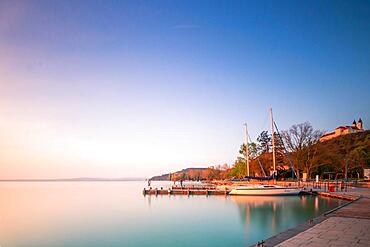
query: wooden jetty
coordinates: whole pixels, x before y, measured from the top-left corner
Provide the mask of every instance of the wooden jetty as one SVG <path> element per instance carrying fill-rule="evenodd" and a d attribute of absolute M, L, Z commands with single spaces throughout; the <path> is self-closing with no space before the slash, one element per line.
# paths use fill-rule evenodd
<path fill-rule="evenodd" d="M 223 195 L 225 196 L 230 194 L 231 188 L 226 188 L 220 189 L 213 185 L 187 185 L 185 186 L 173 186 L 169 188 L 144 188 L 142 192 L 144 196 L 145 195 Z M 358 199 L 358 198 L 348 194 L 344 192 L 337 191 L 333 192 L 322 191 L 322 189 L 311 188 L 310 190 L 302 190 L 299 195 L 312 195 L 328 197 L 351 201 Z"/>
<path fill-rule="evenodd" d="M 143 191 L 143 195 L 224 195 L 224 196 L 229 194 L 230 190 L 224 190 L 216 189 L 215 187 L 211 186 L 194 187 L 192 186 L 184 187 L 176 186 L 172 186 L 174 187 L 163 189 L 165 188 L 159 188 L 161 189 L 155 188 L 156 189 L 148 188 L 144 188 Z"/>

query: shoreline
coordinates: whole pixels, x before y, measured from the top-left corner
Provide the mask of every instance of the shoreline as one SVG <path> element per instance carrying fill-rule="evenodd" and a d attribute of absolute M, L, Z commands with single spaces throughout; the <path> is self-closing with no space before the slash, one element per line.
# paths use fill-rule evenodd
<path fill-rule="evenodd" d="M 61 179 L 1 179 L 0 182 L 113 182 L 138 181 L 146 181 L 146 179 L 144 178 L 67 178 Z"/>

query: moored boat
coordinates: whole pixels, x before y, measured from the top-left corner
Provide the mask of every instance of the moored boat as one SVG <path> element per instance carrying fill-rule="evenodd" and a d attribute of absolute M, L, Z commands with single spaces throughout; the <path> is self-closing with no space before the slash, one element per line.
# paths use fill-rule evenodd
<path fill-rule="evenodd" d="M 256 185 L 254 186 L 240 186 L 232 190 L 229 194 L 230 195 L 251 195 L 258 196 L 256 195 L 269 196 L 276 196 L 293 195 L 297 195 L 299 194 L 301 190 L 297 187 L 285 187 L 274 185 Z"/>
<path fill-rule="evenodd" d="M 246 129 L 245 146 L 245 155 L 247 176 L 244 178 L 248 180 L 254 179 L 261 180 L 276 180 L 277 176 L 276 162 L 275 145 L 275 137 L 279 138 L 285 150 L 292 169 L 292 173 L 297 177 L 297 175 L 293 163 L 289 157 L 289 153 L 286 149 L 283 141 L 277 128 L 276 124 L 273 119 L 272 108 L 270 108 L 271 129 L 272 157 L 272 171 L 270 171 L 271 176 L 266 176 L 263 166 L 260 161 L 258 157 L 256 158 L 261 168 L 261 170 L 264 176 L 262 177 L 250 176 L 249 169 L 249 148 L 248 141 L 250 138 L 248 134 L 247 124 L 245 124 Z M 268 185 L 259 184 L 255 185 L 240 186 L 235 188 L 230 191 L 229 195 L 236 195 L 267 196 L 276 196 L 293 195 L 297 195 L 302 191 L 297 187 L 284 187 L 276 185 Z"/>

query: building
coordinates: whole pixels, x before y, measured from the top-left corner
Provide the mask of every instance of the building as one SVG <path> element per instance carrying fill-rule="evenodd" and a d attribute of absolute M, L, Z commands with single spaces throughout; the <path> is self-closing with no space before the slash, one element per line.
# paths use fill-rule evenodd
<path fill-rule="evenodd" d="M 320 137 L 320 142 L 322 142 L 335 138 L 339 136 L 346 135 L 351 133 L 364 132 L 363 125 L 361 118 L 360 118 L 356 124 L 356 121 L 354 120 L 351 126 L 340 126 L 335 129 L 335 131 L 328 133 Z"/>

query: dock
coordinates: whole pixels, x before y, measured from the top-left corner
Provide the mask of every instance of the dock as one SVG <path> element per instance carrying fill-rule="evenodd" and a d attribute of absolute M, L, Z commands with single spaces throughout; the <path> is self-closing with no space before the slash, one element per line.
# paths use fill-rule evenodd
<path fill-rule="evenodd" d="M 290 182 L 288 183 L 277 183 L 281 186 L 289 188 L 290 187 L 298 187 L 303 188 L 299 195 L 311 195 L 327 197 L 350 201 L 356 200 L 358 196 L 351 195 L 346 193 L 349 187 L 348 183 L 328 182 L 323 182 L 317 183 L 313 182 L 307 183 L 294 183 Z M 142 192 L 144 196 L 147 195 L 205 195 L 220 195 L 227 196 L 235 186 L 229 185 L 218 186 L 214 184 L 202 184 L 200 185 L 175 185 L 171 187 L 167 188 L 159 187 L 161 188 L 144 188 Z"/>
<path fill-rule="evenodd" d="M 209 186 L 198 187 L 188 186 L 181 187 L 179 186 L 174 186 L 169 188 L 144 188 L 142 192 L 144 196 L 145 195 L 222 195 L 226 196 L 231 192 L 231 188 L 220 188 Z M 317 195 L 326 197 L 330 197 L 339 199 L 351 201 L 356 197 L 348 195 L 344 193 L 333 193 L 327 192 L 320 190 L 315 190 L 311 189 L 309 190 L 301 190 L 300 195 Z"/>
<path fill-rule="evenodd" d="M 221 195 L 225 196 L 229 194 L 230 190 L 224 189 L 217 189 L 216 187 L 212 186 L 172 186 L 174 187 L 163 189 L 165 188 L 144 188 L 143 191 L 143 195 Z"/>

